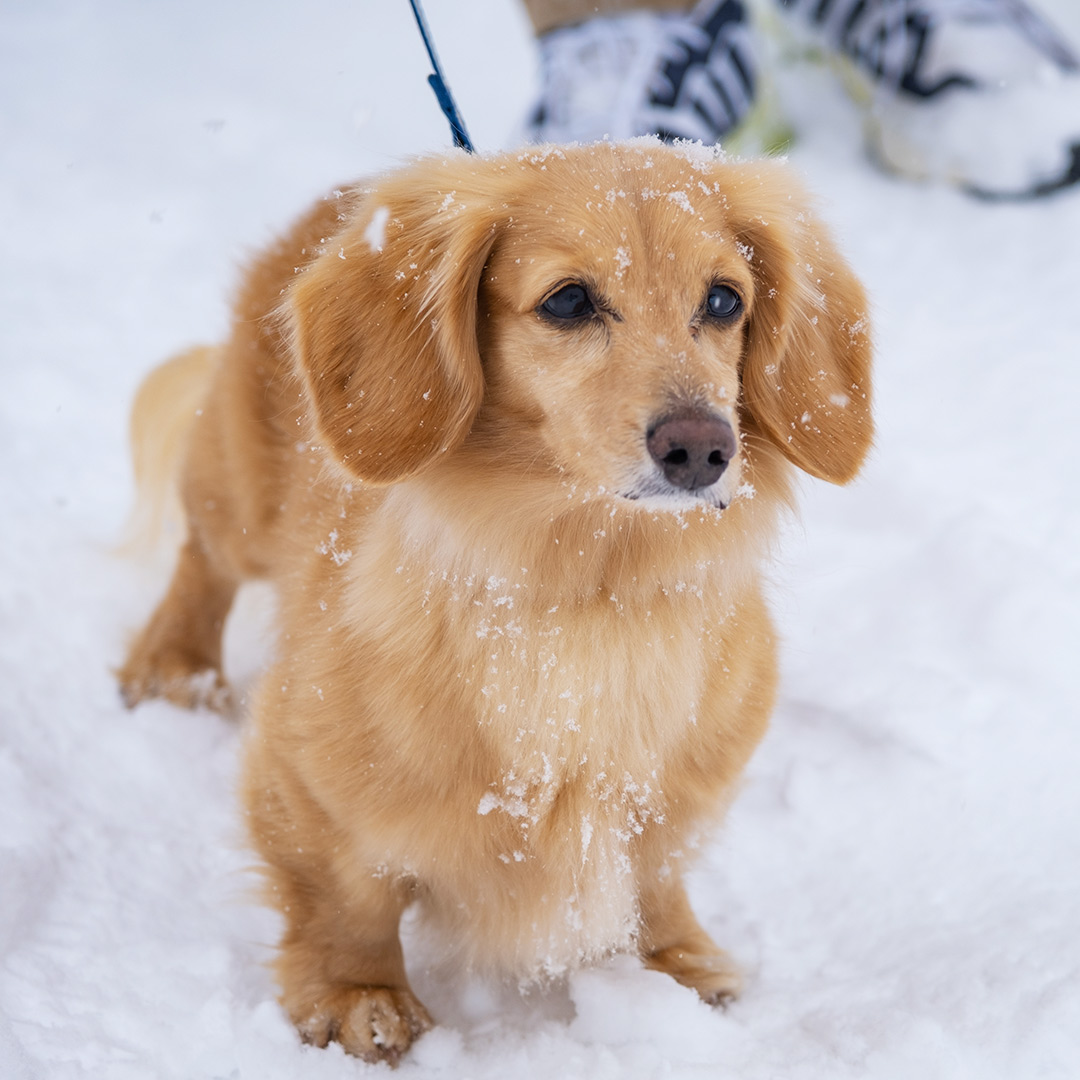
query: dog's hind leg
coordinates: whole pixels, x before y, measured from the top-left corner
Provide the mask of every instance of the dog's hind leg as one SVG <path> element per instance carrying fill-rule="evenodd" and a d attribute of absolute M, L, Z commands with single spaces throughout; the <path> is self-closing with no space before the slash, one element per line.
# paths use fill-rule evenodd
<path fill-rule="evenodd" d="M 124 664 L 117 673 L 124 702 L 130 708 L 147 698 L 162 697 L 184 707 L 209 707 L 224 713 L 232 710 L 231 695 L 222 673 L 222 631 L 239 582 L 216 567 L 194 532 L 181 550 L 168 592 L 132 645 Z"/>
<path fill-rule="evenodd" d="M 216 411 L 214 429 L 207 439 L 204 407 L 223 355 L 221 348 L 204 346 L 187 350 L 147 374 L 137 393 L 131 416 L 131 443 L 138 495 L 131 548 L 152 547 L 157 540 L 169 499 L 184 503 L 188 539 L 181 548 L 170 588 L 143 631 L 134 639 L 123 666 L 116 672 L 124 701 L 130 708 L 146 698 L 163 697 L 185 707 L 208 706 L 224 713 L 232 704 L 221 671 L 221 635 L 238 583 L 231 570 L 222 569 L 224 558 L 205 526 L 206 510 L 199 508 L 199 495 L 183 500 L 180 479 L 193 461 L 210 458 L 210 466 L 202 465 L 198 475 L 213 474 L 221 457 L 220 410 Z M 201 440 L 192 438 L 200 424 L 204 429 Z"/>

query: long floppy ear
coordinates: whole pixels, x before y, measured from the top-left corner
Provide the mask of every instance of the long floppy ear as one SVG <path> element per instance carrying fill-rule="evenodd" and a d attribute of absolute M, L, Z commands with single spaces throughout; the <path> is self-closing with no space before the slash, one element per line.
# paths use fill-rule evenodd
<path fill-rule="evenodd" d="M 361 196 L 343 231 L 325 242 L 325 251 L 302 272 L 289 291 L 289 319 L 295 364 L 306 388 L 315 434 L 338 464 L 362 480 L 388 484 L 412 474 L 460 443 L 470 428 L 481 403 L 484 386 L 476 333 L 476 310 L 481 273 L 495 236 L 493 200 L 475 194 L 483 185 L 484 162 L 454 158 L 424 161 L 385 179 Z M 458 197 L 458 187 L 474 192 L 473 196 Z"/>
<path fill-rule="evenodd" d="M 749 321 L 742 379 L 744 404 L 766 434 L 794 465 L 817 477 L 842 485 L 855 477 L 871 445 L 873 436 L 870 389 L 871 350 L 866 299 L 861 285 L 818 223 L 813 221 L 805 199 L 792 191 L 791 180 L 779 166 L 755 166 L 744 182 L 735 184 L 729 198 L 730 222 L 738 233 L 755 278 L 755 294 Z"/>

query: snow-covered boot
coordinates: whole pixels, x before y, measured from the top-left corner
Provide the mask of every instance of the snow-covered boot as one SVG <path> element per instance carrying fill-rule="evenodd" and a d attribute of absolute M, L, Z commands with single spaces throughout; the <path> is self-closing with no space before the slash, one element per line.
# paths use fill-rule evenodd
<path fill-rule="evenodd" d="M 866 107 L 871 148 L 885 166 L 906 176 L 952 181 L 977 194 L 993 198 L 1020 198 L 1044 195 L 1080 181 L 1080 63 L 1059 32 L 1021 0 L 778 0 L 799 38 L 814 45 L 841 68 L 857 99 Z"/>
<path fill-rule="evenodd" d="M 594 18 L 550 31 L 540 38 L 542 91 L 527 125 L 526 137 L 535 142 L 586 142 L 605 137 L 619 139 L 654 133 L 667 140 L 690 139 L 712 144 L 731 134 L 745 120 L 754 99 L 756 74 L 747 24 L 747 11 L 741 0 L 704 0 L 685 16 L 642 11 Z"/>

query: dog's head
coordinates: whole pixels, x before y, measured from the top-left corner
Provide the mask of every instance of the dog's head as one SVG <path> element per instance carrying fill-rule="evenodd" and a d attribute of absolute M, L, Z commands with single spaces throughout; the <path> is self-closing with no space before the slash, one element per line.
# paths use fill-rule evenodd
<path fill-rule="evenodd" d="M 840 484 L 854 477 L 870 445 L 869 347 L 864 294 L 782 165 L 731 163 L 707 151 L 644 140 L 477 158 L 462 154 L 423 162 L 383 180 L 362 199 L 355 217 L 290 290 L 295 358 L 310 397 L 315 431 L 333 459 L 360 479 L 383 483 L 402 479 L 459 447 L 568 478 L 584 490 L 656 507 L 726 506 L 760 457 L 778 452 L 806 472 Z"/>

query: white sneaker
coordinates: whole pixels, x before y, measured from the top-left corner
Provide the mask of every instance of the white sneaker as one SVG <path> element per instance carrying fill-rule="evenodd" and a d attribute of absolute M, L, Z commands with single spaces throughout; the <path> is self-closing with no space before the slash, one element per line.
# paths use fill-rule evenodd
<path fill-rule="evenodd" d="M 756 69 L 751 51 L 746 10 L 741 0 L 704 0 L 686 16 L 640 12 L 593 18 L 583 23 L 553 30 L 540 38 L 542 93 L 527 125 L 526 137 L 535 142 L 587 142 L 606 137 L 617 139 L 653 134 L 668 140 L 685 139 L 714 143 L 732 133 L 749 113 L 754 98 Z"/>
<path fill-rule="evenodd" d="M 839 62 L 857 99 L 866 106 L 871 147 L 885 166 L 906 176 L 950 181 L 986 199 L 1035 198 L 1080 182 L 1080 62 L 1057 31 L 1020 0 L 778 0 L 801 38 L 821 48 L 831 60 Z"/>

